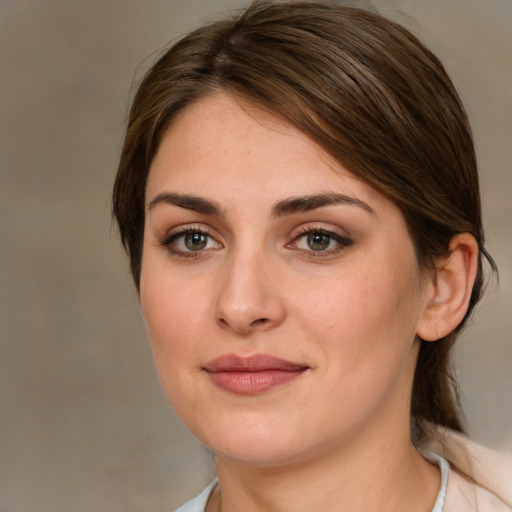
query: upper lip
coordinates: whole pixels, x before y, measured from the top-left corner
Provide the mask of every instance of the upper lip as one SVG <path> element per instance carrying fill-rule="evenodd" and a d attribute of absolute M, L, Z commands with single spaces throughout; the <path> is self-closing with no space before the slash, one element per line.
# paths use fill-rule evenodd
<path fill-rule="evenodd" d="M 304 370 L 309 367 L 305 364 L 288 361 L 280 358 L 265 354 L 258 354 L 247 357 L 242 357 L 235 354 L 228 354 L 215 358 L 204 366 L 204 370 L 212 373 L 225 372 L 254 372 L 274 370 L 285 371 L 293 371 Z"/>

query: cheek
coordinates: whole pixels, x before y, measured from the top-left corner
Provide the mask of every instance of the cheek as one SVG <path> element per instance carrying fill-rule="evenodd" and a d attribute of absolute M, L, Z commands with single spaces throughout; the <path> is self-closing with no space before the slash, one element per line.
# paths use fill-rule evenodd
<path fill-rule="evenodd" d="M 415 324 L 413 320 L 415 299 L 402 280 L 377 278 L 367 273 L 366 277 L 356 276 L 352 279 L 346 279 L 338 286 L 332 286 L 329 294 L 317 297 L 308 320 L 308 332 L 316 332 L 316 340 L 324 362 L 325 396 L 335 396 L 339 406 L 324 409 L 326 422 L 345 428 L 357 428 L 372 411 L 378 411 L 396 395 L 407 396 L 411 369 L 416 360 L 412 350 L 415 332 Z"/>
<path fill-rule="evenodd" d="M 205 322 L 209 317 L 209 311 L 206 302 L 202 300 L 203 294 L 198 294 L 197 290 L 187 282 L 183 282 L 175 276 L 171 279 L 163 269 L 149 266 L 149 260 L 141 276 L 140 300 L 141 310 L 152 349 L 154 361 L 161 384 L 169 400 L 175 405 L 180 396 L 179 389 L 187 385 L 191 368 L 199 368 L 200 364 L 198 357 L 197 343 L 204 339 L 206 330 Z"/>
<path fill-rule="evenodd" d="M 338 334 L 340 338 L 356 336 L 364 337 L 364 333 L 374 331 L 384 336 L 402 328 L 409 329 L 413 320 L 417 302 L 417 295 L 411 284 L 415 281 L 413 275 L 401 277 L 399 271 L 384 276 L 377 273 L 366 272 L 356 273 L 337 279 L 329 280 L 325 289 L 315 292 L 303 291 L 300 303 L 301 315 L 308 324 L 312 325 L 316 323 L 318 327 L 332 335 Z"/>
<path fill-rule="evenodd" d="M 195 279 L 183 275 L 169 267 L 169 261 L 159 252 L 151 248 L 146 248 L 143 256 L 140 286 L 140 303 L 142 312 L 151 341 L 155 348 L 164 347 L 179 349 L 182 345 L 185 349 L 187 344 L 180 343 L 185 339 L 195 339 L 191 336 L 198 327 L 198 320 L 204 317 L 205 299 L 206 291 L 204 282 L 198 284 Z M 204 289 L 204 293 L 199 292 Z"/>
<path fill-rule="evenodd" d="M 304 295 L 300 312 L 297 316 L 303 321 L 302 328 L 317 339 L 320 348 L 329 362 L 328 368 L 333 374 L 333 381 L 340 380 L 359 382 L 378 382 L 379 374 L 384 379 L 391 378 L 405 362 L 415 338 L 416 325 L 419 308 L 419 296 L 417 292 L 415 267 L 407 261 L 398 268 L 394 269 L 388 265 L 386 270 L 379 266 L 367 266 L 359 272 L 354 272 L 338 280 L 332 279 L 324 292 Z M 334 375 L 343 376 L 338 379 Z"/>

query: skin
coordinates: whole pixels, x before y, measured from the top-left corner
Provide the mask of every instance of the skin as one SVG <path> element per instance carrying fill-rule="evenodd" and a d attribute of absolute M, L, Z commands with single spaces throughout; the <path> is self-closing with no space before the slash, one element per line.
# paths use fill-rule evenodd
<path fill-rule="evenodd" d="M 220 484 L 208 504 L 208 511 L 294 511 L 431 510 L 440 485 L 439 472 L 412 447 L 410 440 L 410 395 L 419 346 L 417 335 L 433 317 L 436 288 L 421 275 L 402 213 L 387 198 L 326 157 L 320 149 L 296 129 L 219 93 L 187 107 L 166 131 L 150 170 L 146 193 L 146 217 L 140 290 L 140 302 L 162 387 L 179 416 L 198 439 L 213 450 Z M 229 353 L 244 357 L 263 353 L 305 365 L 308 369 L 293 381 L 252 397 L 232 393 L 217 387 L 204 367 L 213 359 Z M 356 200 L 354 204 L 331 204 L 301 212 L 286 211 L 274 216 L 276 205 L 288 198 L 337 193 Z M 161 199 L 163 194 L 193 195 L 215 203 L 221 214 L 195 211 L 182 202 L 180 206 Z M 183 231 L 205 237 L 206 245 L 200 251 L 187 248 Z M 305 229 L 323 234 L 324 251 L 309 245 Z"/>

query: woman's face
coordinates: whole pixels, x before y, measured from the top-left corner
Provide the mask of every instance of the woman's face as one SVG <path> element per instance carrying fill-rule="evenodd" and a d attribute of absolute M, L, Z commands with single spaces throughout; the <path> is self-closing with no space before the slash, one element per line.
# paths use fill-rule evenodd
<path fill-rule="evenodd" d="M 416 328 L 427 302 L 412 244 L 402 214 L 392 202 L 337 164 L 333 164 L 317 146 L 295 129 L 263 113 L 243 109 L 226 95 L 218 94 L 190 105 L 166 131 L 150 170 L 146 194 L 146 216 L 140 292 L 140 301 L 162 387 L 180 417 L 195 435 L 218 454 L 243 463 L 276 464 L 299 461 L 364 438 L 409 428 L 409 399 L 419 341 L 415 341 Z"/>

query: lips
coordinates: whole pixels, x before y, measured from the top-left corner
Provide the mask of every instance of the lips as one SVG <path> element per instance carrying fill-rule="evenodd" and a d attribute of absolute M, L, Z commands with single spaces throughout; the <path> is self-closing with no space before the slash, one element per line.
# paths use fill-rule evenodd
<path fill-rule="evenodd" d="M 292 381 L 301 376 L 309 367 L 305 365 L 292 362 L 264 354 L 260 354 L 248 357 L 240 357 L 233 354 L 229 354 L 217 358 L 208 363 L 203 369 L 208 373 L 213 383 L 220 388 L 231 393 L 248 396 L 262 394 Z"/>

